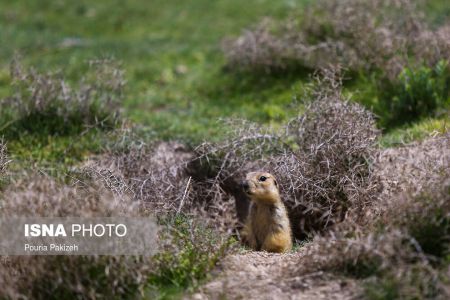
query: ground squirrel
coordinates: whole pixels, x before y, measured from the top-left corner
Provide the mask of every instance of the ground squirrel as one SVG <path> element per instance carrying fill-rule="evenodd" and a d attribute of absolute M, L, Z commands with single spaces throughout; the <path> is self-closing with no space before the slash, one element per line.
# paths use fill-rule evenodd
<path fill-rule="evenodd" d="M 252 201 L 249 213 L 242 234 L 243 240 L 252 248 L 257 251 L 261 250 L 279 253 L 289 251 L 292 247 L 292 235 L 291 228 L 286 208 L 281 200 L 276 179 L 271 174 L 264 172 L 252 172 L 247 174 L 246 178 L 242 183 L 242 187 Z"/>

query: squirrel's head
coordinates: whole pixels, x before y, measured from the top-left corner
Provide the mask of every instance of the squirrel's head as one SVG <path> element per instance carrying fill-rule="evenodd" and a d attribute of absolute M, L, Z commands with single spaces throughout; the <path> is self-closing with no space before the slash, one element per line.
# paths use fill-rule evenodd
<path fill-rule="evenodd" d="M 265 172 L 251 172 L 246 175 L 246 179 L 242 183 L 242 188 L 252 201 L 268 204 L 274 203 L 281 200 L 280 199 L 277 181 L 272 174 Z"/>

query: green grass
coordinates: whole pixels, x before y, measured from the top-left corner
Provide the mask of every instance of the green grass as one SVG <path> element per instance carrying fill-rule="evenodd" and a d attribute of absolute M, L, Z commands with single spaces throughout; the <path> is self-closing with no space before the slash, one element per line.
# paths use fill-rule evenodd
<path fill-rule="evenodd" d="M 378 109 L 374 110 L 381 116 L 380 127 L 388 129 L 395 128 L 405 124 L 410 124 L 419 121 L 425 117 L 435 115 L 438 110 L 444 110 L 450 106 L 450 70 L 447 61 L 440 61 L 432 68 L 424 67 L 412 68 L 406 68 L 398 75 L 398 82 L 393 84 L 390 82 L 381 85 Z"/>
<path fill-rule="evenodd" d="M 227 0 L 211 1 L 207 0 L 185 1 L 140 0 L 122 1 L 114 0 L 84 1 L 33 1 L 19 0 L 0 2 L 0 21 L 2 50 L 0 54 L 0 97 L 8 96 L 11 92 L 8 68 L 14 53 L 18 51 L 23 55 L 25 64 L 34 66 L 44 71 L 62 69 L 69 79 L 78 80 L 86 71 L 85 61 L 96 57 L 111 56 L 123 62 L 127 81 L 125 115 L 136 123 L 150 127 L 162 139 L 180 139 L 192 144 L 205 140 L 220 140 L 224 126 L 218 119 L 227 117 L 244 118 L 269 124 L 279 124 L 298 112 L 288 107 L 292 97 L 309 78 L 304 72 L 270 76 L 250 76 L 246 74 L 234 74 L 224 70 L 224 58 L 220 48 L 220 41 L 225 37 L 240 34 L 243 28 L 253 25 L 265 16 L 281 19 L 310 1 L 287 1 L 252 0 L 248 1 Z M 437 23 L 446 16 L 445 3 L 437 0 L 430 2 L 428 10 L 432 20 Z M 369 90 L 373 89 L 368 80 L 356 80 L 363 83 L 349 88 L 353 93 L 356 89 Z M 373 91 L 357 101 L 370 104 Z"/>
<path fill-rule="evenodd" d="M 127 99 L 125 104 L 127 116 L 135 122 L 153 127 L 164 139 L 180 138 L 191 141 L 198 141 L 220 135 L 222 125 L 215 121 L 223 117 L 246 117 L 257 121 L 272 122 L 287 118 L 282 107 L 291 101 L 292 89 L 295 85 L 297 76 L 290 80 L 279 78 L 259 78 L 237 77 L 222 70 L 224 62 L 220 47 L 220 40 L 226 36 L 239 34 L 243 28 L 255 23 L 263 16 L 283 17 L 294 7 L 299 7 L 301 2 L 281 1 L 243 1 L 231 0 L 211 1 L 207 0 L 187 1 L 146 1 L 142 0 L 122 1 L 29 1 L 18 1 L 0 2 L 0 26 L 2 30 L 0 42 L 3 46 L 0 55 L 0 97 L 9 94 L 8 65 L 15 51 L 20 51 L 25 59 L 25 63 L 45 70 L 60 68 L 74 80 L 82 76 L 85 70 L 84 61 L 100 56 L 112 56 L 122 61 L 127 73 Z"/>
<path fill-rule="evenodd" d="M 55 136 L 57 137 L 49 136 L 44 140 L 42 136 L 38 136 L 31 134 L 24 134 L 18 139 L 8 142 L 8 149 L 13 159 L 27 158 L 36 162 L 45 162 L 65 164 L 71 165 L 86 158 L 90 155 L 99 152 L 102 148 L 102 139 L 104 135 L 101 131 L 94 129 L 81 136 Z"/>
<path fill-rule="evenodd" d="M 425 11 L 428 19 L 431 23 L 435 25 L 438 24 L 443 24 L 447 22 L 448 22 L 448 18 L 450 17 L 450 5 L 449 5 L 447 0 L 431 0 L 433 1 L 428 1 L 424 2 L 425 4 Z"/>
<path fill-rule="evenodd" d="M 15 53 L 19 52 L 26 67 L 32 66 L 43 72 L 61 70 L 70 82 L 77 83 L 88 71 L 86 61 L 96 58 L 113 57 L 121 62 L 126 72 L 126 97 L 124 105 L 124 115 L 133 122 L 147 127 L 153 132 L 151 137 L 169 140 L 178 139 L 193 145 L 204 140 L 220 140 L 224 131 L 220 118 L 234 117 L 275 124 L 285 120 L 297 112 L 284 109 L 290 102 L 295 90 L 300 87 L 305 74 L 294 74 L 276 77 L 252 77 L 245 74 L 237 75 L 223 70 L 224 60 L 219 42 L 226 36 L 240 34 L 242 29 L 255 23 L 263 16 L 282 17 L 287 15 L 292 8 L 299 7 L 302 2 L 255 0 L 243 2 L 237 0 L 155 1 L 136 0 L 128 1 L 38 1 L 0 1 L 0 45 L 0 99 L 14 94 L 8 67 Z M 10 156 L 26 165 L 31 161 L 39 163 L 54 163 L 70 165 L 102 150 L 100 142 L 102 134 L 98 132 L 80 136 L 76 134 L 61 136 L 40 132 L 36 134 L 26 134 L 8 140 Z"/>
<path fill-rule="evenodd" d="M 388 133 L 382 136 L 379 141 L 380 145 L 385 148 L 389 147 L 393 147 L 401 145 L 410 143 L 414 141 L 419 141 L 431 136 L 444 133 L 444 132 L 448 131 L 450 125 L 449 121 L 448 116 L 444 116 L 440 118 L 429 118 L 421 121 L 412 125 L 392 130 Z"/>
<path fill-rule="evenodd" d="M 154 270 L 148 280 L 148 285 L 146 292 L 148 299 L 175 299 L 179 298 L 180 294 L 187 289 L 191 291 L 200 283 L 209 277 L 209 272 L 214 268 L 218 261 L 224 257 L 230 250 L 236 241 L 233 237 L 222 235 L 198 221 L 184 215 L 168 216 L 159 221 L 163 231 L 159 233 L 163 240 L 170 243 L 165 247 L 163 246 L 161 251 L 153 257 L 154 263 Z"/>

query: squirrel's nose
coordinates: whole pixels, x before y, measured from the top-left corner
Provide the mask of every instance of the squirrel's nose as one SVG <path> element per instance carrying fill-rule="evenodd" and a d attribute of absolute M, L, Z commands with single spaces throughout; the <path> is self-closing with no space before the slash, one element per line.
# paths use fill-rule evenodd
<path fill-rule="evenodd" d="M 244 181 L 241 182 L 241 187 L 245 190 L 243 191 L 247 191 L 249 190 L 249 186 L 248 182 L 244 180 Z"/>

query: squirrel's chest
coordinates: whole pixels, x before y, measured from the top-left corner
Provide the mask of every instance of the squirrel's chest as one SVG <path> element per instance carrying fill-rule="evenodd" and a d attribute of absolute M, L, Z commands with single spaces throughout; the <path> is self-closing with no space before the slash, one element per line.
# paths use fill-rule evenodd
<path fill-rule="evenodd" d="M 285 214 L 282 209 L 277 207 L 263 206 L 253 205 L 251 209 L 252 221 L 251 219 L 253 232 L 258 243 L 262 243 L 267 235 L 275 231 L 282 230 L 282 220 L 286 218 Z"/>

